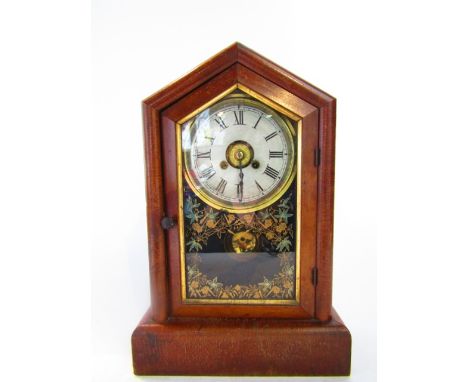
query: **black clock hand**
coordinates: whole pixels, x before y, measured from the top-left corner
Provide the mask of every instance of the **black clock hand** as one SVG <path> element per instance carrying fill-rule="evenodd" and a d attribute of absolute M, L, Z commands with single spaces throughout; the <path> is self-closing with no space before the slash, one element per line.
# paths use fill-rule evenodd
<path fill-rule="evenodd" d="M 242 159 L 239 159 L 239 163 L 240 175 L 239 173 L 240 180 L 239 184 L 240 192 L 240 196 L 239 201 L 242 202 L 243 194 L 243 179 L 244 175 L 242 169 Z"/>

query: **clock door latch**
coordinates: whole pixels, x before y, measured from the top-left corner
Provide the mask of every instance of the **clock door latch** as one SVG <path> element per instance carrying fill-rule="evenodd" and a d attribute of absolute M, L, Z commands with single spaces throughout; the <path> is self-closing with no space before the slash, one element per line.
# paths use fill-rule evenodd
<path fill-rule="evenodd" d="M 167 230 L 173 228 L 176 224 L 176 220 L 173 218 L 165 216 L 161 220 L 161 227 L 165 230 Z"/>

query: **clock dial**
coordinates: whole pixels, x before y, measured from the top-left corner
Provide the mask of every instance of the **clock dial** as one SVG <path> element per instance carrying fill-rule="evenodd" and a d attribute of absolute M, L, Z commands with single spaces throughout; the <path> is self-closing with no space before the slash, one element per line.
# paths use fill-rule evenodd
<path fill-rule="evenodd" d="M 258 101 L 241 97 L 232 96 L 203 111 L 182 126 L 182 145 L 184 153 L 184 166 L 186 176 L 193 190 L 207 203 L 216 208 L 239 212 L 263 208 L 277 200 L 284 192 L 291 181 L 295 171 L 294 131 L 290 123 L 270 108 Z"/>

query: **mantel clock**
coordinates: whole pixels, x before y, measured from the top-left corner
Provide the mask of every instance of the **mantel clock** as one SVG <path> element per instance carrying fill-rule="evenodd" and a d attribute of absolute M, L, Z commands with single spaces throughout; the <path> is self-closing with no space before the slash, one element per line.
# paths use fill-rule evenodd
<path fill-rule="evenodd" d="M 236 43 L 214 56 L 187 75 L 143 101 L 146 167 L 151 306 L 132 336 L 134 371 L 140 375 L 348 375 L 350 368 L 351 336 L 331 305 L 334 169 L 335 113 L 336 102 L 334 98 L 242 45 Z"/>

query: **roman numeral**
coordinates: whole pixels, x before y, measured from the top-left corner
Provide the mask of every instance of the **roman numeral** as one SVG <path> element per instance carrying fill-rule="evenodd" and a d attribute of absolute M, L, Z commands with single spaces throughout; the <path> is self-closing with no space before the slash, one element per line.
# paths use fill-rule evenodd
<path fill-rule="evenodd" d="M 278 178 L 279 172 L 268 165 L 267 166 L 264 172 L 264 173 L 274 179 Z"/>
<path fill-rule="evenodd" d="M 196 157 L 200 159 L 203 158 L 211 159 L 211 150 L 210 150 L 206 152 L 197 152 Z"/>
<path fill-rule="evenodd" d="M 278 132 L 276 131 L 272 133 L 265 137 L 266 142 L 267 141 L 273 138 L 278 135 Z"/>
<path fill-rule="evenodd" d="M 200 177 L 205 178 L 208 180 L 212 178 L 216 173 L 215 169 L 212 166 L 205 169 L 200 173 Z"/>
<path fill-rule="evenodd" d="M 213 143 L 215 139 L 215 138 L 207 136 L 205 136 L 206 141 L 207 140 L 210 140 L 211 142 L 212 145 Z"/>
<path fill-rule="evenodd" d="M 270 150 L 269 154 L 269 158 L 283 158 L 284 153 L 282 152 L 284 151 L 272 151 Z"/>
<path fill-rule="evenodd" d="M 244 114 L 243 110 L 238 110 L 238 112 L 234 111 L 233 110 L 236 122 L 235 124 L 238 125 L 245 125 L 244 122 Z"/>
<path fill-rule="evenodd" d="M 221 194 L 223 194 L 227 184 L 226 180 L 225 180 L 221 178 L 221 180 L 216 187 L 216 191 Z"/>
<path fill-rule="evenodd" d="M 256 128 L 262 117 L 262 116 L 261 114 L 257 121 L 253 127 L 255 130 Z"/>
<path fill-rule="evenodd" d="M 217 122 L 219 126 L 223 129 L 225 129 L 229 126 L 227 126 L 222 118 L 218 116 L 218 118 L 215 118 L 215 122 Z"/>
<path fill-rule="evenodd" d="M 259 183 L 255 180 L 255 183 L 260 192 L 263 192 L 264 190 Z"/>

